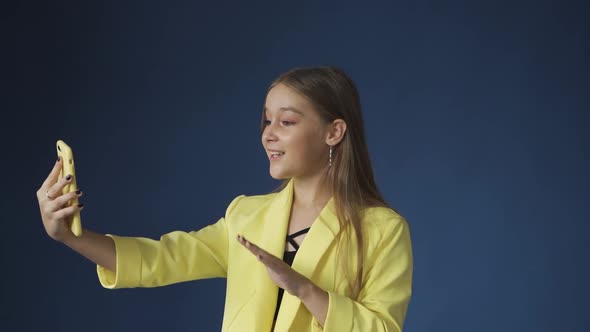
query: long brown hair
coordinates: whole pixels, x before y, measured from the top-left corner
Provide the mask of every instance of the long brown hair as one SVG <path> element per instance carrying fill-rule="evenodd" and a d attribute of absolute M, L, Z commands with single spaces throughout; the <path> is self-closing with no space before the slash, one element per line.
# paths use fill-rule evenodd
<path fill-rule="evenodd" d="M 332 160 L 332 166 L 328 167 L 324 178 L 325 184 L 331 187 L 340 228 L 348 238 L 352 239 L 350 231 L 351 226 L 357 242 L 357 265 L 356 276 L 347 280 L 352 291 L 353 298 L 357 298 L 362 284 L 363 266 L 363 239 L 361 227 L 361 212 L 364 208 L 376 206 L 389 207 L 378 190 L 374 177 L 366 142 L 359 93 L 352 79 L 340 68 L 324 66 L 326 67 L 296 68 L 281 75 L 272 82 L 266 93 L 278 84 L 283 84 L 293 89 L 308 99 L 325 123 L 330 123 L 337 119 L 341 119 L 347 124 L 347 128 L 341 141 L 333 147 Z M 343 254 L 341 266 L 348 272 L 347 261 Z M 289 180 L 285 180 L 275 191 L 280 191 L 286 186 Z M 265 115 L 263 110 L 261 125 L 261 131 L 265 128 Z M 344 252 L 348 252 L 350 241 L 345 241 L 346 245 Z"/>

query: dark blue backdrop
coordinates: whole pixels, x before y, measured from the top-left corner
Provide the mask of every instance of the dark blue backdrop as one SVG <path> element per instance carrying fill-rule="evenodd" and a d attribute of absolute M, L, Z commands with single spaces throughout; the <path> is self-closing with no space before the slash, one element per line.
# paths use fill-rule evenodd
<path fill-rule="evenodd" d="M 55 140 L 64 139 L 75 151 L 79 185 L 84 192 L 83 226 L 99 232 L 153 237 L 174 230 L 195 230 L 217 220 L 235 195 L 268 193 L 277 183 L 268 175 L 268 163 L 259 142 L 259 117 L 267 85 L 279 74 L 293 67 L 332 64 L 344 68 L 358 84 L 364 109 L 369 146 L 378 183 L 387 200 L 410 221 L 415 256 L 414 291 L 404 331 L 588 331 L 588 220 L 585 206 L 589 196 L 588 123 L 589 118 L 588 17 L 583 1 L 400 1 L 388 4 L 321 4 L 317 2 L 190 2 L 119 1 L 34 3 L 25 1 L 1 5 L 3 66 L 2 119 L 4 187 L 2 197 L 2 330 L 50 331 L 218 331 L 221 326 L 225 280 L 205 280 L 152 289 L 105 290 L 100 286 L 92 263 L 46 236 L 42 227 L 35 193 L 55 162 Z"/>

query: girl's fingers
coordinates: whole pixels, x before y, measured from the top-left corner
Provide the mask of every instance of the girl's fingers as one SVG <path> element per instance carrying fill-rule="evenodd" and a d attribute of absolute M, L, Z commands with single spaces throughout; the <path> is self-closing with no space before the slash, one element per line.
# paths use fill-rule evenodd
<path fill-rule="evenodd" d="M 58 197 L 51 202 L 51 210 L 52 212 L 56 211 L 60 209 L 66 205 L 68 201 L 73 201 L 75 204 L 75 199 L 76 199 L 81 196 L 82 196 L 83 192 L 79 189 L 77 191 L 71 192 Z"/>
<path fill-rule="evenodd" d="M 274 258 L 279 259 L 275 257 L 251 242 L 247 240 L 243 237 L 243 236 L 239 235 L 237 237 L 238 241 L 252 253 L 260 260 L 264 262 L 266 264 L 271 264 L 273 260 L 273 259 L 270 258 Z"/>
<path fill-rule="evenodd" d="M 267 255 L 267 253 L 254 244 L 245 239 L 242 235 L 238 235 L 238 241 L 243 245 L 258 258 L 261 259 L 265 255 Z"/>
<path fill-rule="evenodd" d="M 58 197 L 62 196 L 62 191 L 64 187 L 68 184 L 72 182 L 74 176 L 70 175 L 66 175 L 65 177 L 61 178 L 55 183 L 54 183 L 48 191 L 48 193 L 51 198 L 51 200 L 54 200 Z"/>
<path fill-rule="evenodd" d="M 77 210 L 80 210 L 84 207 L 82 206 L 75 205 L 68 207 L 55 212 L 55 220 L 61 220 L 74 214 Z"/>

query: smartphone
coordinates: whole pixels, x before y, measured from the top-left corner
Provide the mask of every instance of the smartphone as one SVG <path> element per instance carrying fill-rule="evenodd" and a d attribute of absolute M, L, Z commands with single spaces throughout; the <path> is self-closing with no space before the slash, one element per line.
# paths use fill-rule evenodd
<path fill-rule="evenodd" d="M 71 173 L 73 178 L 71 182 L 65 185 L 62 190 L 62 195 L 77 190 L 77 178 L 75 172 L 74 156 L 71 148 L 62 140 L 57 140 L 56 146 L 58 157 L 60 157 L 62 161 L 62 168 L 60 171 L 60 178 L 64 177 Z M 70 220 L 67 220 L 68 225 L 73 234 L 79 237 L 82 235 L 82 231 L 80 211 L 76 211 L 76 213 L 70 217 Z M 78 205 L 78 197 L 75 198 L 67 202 L 66 206 Z"/>

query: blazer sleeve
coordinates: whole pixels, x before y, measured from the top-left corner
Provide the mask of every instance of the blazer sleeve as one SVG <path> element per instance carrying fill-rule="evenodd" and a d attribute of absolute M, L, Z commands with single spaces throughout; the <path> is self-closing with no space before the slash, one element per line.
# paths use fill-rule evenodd
<path fill-rule="evenodd" d="M 327 315 L 323 328 L 314 317 L 312 321 L 312 330 L 329 332 L 342 331 L 386 331 L 390 332 L 395 331 L 401 332 L 412 291 L 413 258 L 409 228 L 405 219 L 400 218 L 398 223 L 385 233 L 380 243 L 375 250 L 374 258 L 370 264 L 365 264 L 367 272 L 359 297 L 357 301 L 343 295 L 329 292 L 329 303 Z"/>
<path fill-rule="evenodd" d="M 197 231 L 186 232 L 182 231 L 175 231 L 162 235 L 159 241 L 148 238 L 138 237 L 128 237 L 106 234 L 114 240 L 116 251 L 116 273 L 97 264 L 97 272 L 100 283 L 105 288 L 113 289 L 117 288 L 156 287 L 192 280 L 227 276 L 228 248 L 228 235 L 226 222 L 242 195 L 237 197 L 231 202 L 226 211 L 225 217 L 220 218 L 216 223 L 209 225 Z"/>

